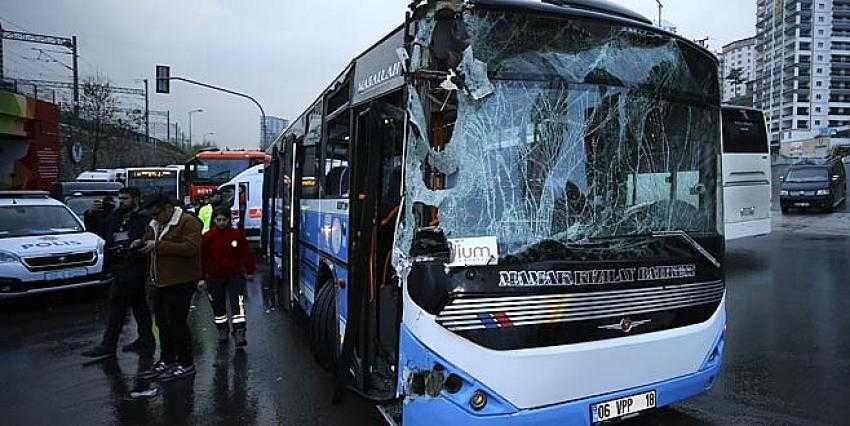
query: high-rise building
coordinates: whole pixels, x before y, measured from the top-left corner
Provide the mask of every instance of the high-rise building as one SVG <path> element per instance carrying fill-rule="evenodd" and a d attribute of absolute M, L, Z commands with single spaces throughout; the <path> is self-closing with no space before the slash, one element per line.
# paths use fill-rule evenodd
<path fill-rule="evenodd" d="M 850 0 L 757 0 L 757 66 L 756 105 L 765 111 L 768 119 L 772 143 L 810 139 L 816 135 L 830 133 L 832 129 L 844 127 L 850 124 Z"/>
<path fill-rule="evenodd" d="M 752 104 L 752 93 L 756 78 L 756 36 L 745 39 L 734 41 L 722 47 L 718 54 L 721 65 L 721 75 L 723 91 L 722 96 L 723 102 L 734 102 L 747 106 Z M 746 96 L 748 102 L 741 102 Z"/>
<path fill-rule="evenodd" d="M 288 120 L 273 116 L 265 116 L 265 128 L 263 125 L 262 117 L 260 123 L 260 142 L 259 144 L 260 148 L 264 150 L 285 130 L 288 125 Z"/>

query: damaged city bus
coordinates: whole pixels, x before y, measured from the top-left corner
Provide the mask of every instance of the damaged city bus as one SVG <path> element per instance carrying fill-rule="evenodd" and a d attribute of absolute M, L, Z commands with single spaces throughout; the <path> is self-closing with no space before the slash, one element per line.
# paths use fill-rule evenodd
<path fill-rule="evenodd" d="M 687 40 L 652 27 L 647 19 L 603 1 L 454 0 L 413 2 L 406 23 L 354 60 L 272 146 L 272 172 L 266 174 L 266 249 L 285 304 L 308 314 L 312 350 L 321 364 L 335 372 L 340 383 L 375 401 L 387 420 L 407 424 L 585 424 L 625 418 L 697 395 L 714 385 L 724 350 L 725 307 L 723 214 L 720 188 L 721 123 L 718 66 L 712 54 Z"/>

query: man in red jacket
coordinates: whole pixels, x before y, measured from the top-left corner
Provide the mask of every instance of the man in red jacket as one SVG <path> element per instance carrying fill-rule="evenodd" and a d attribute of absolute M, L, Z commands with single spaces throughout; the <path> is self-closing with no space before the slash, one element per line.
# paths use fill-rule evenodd
<path fill-rule="evenodd" d="M 246 326 L 245 299 L 245 278 L 252 279 L 255 272 L 255 259 L 250 247 L 242 231 L 233 228 L 231 220 L 231 212 L 225 208 L 214 211 L 213 217 L 214 227 L 203 236 L 201 246 L 202 271 L 211 299 L 214 315 L 214 321 L 219 332 L 219 343 L 228 341 L 228 321 L 231 325 L 236 347 L 246 346 L 245 330 Z M 231 317 L 228 318 L 227 309 L 229 300 Z"/>

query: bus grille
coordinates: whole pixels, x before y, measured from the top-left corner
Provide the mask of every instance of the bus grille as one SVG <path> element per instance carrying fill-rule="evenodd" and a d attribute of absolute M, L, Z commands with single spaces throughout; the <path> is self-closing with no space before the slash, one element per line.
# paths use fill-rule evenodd
<path fill-rule="evenodd" d="M 725 287 L 722 281 L 714 282 L 646 288 L 632 290 L 525 296 L 483 297 L 456 295 L 437 316 L 436 322 L 453 332 L 487 329 L 591 321 L 614 317 L 619 318 L 720 303 L 724 293 Z"/>

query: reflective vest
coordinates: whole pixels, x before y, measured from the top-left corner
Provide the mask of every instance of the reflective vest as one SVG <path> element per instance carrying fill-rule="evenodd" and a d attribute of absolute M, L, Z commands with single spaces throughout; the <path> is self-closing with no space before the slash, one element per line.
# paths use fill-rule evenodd
<path fill-rule="evenodd" d="M 213 208 L 211 204 L 207 204 L 199 209 L 198 213 L 198 217 L 203 224 L 202 233 L 208 232 L 211 226 L 212 217 L 213 213 Z"/>

